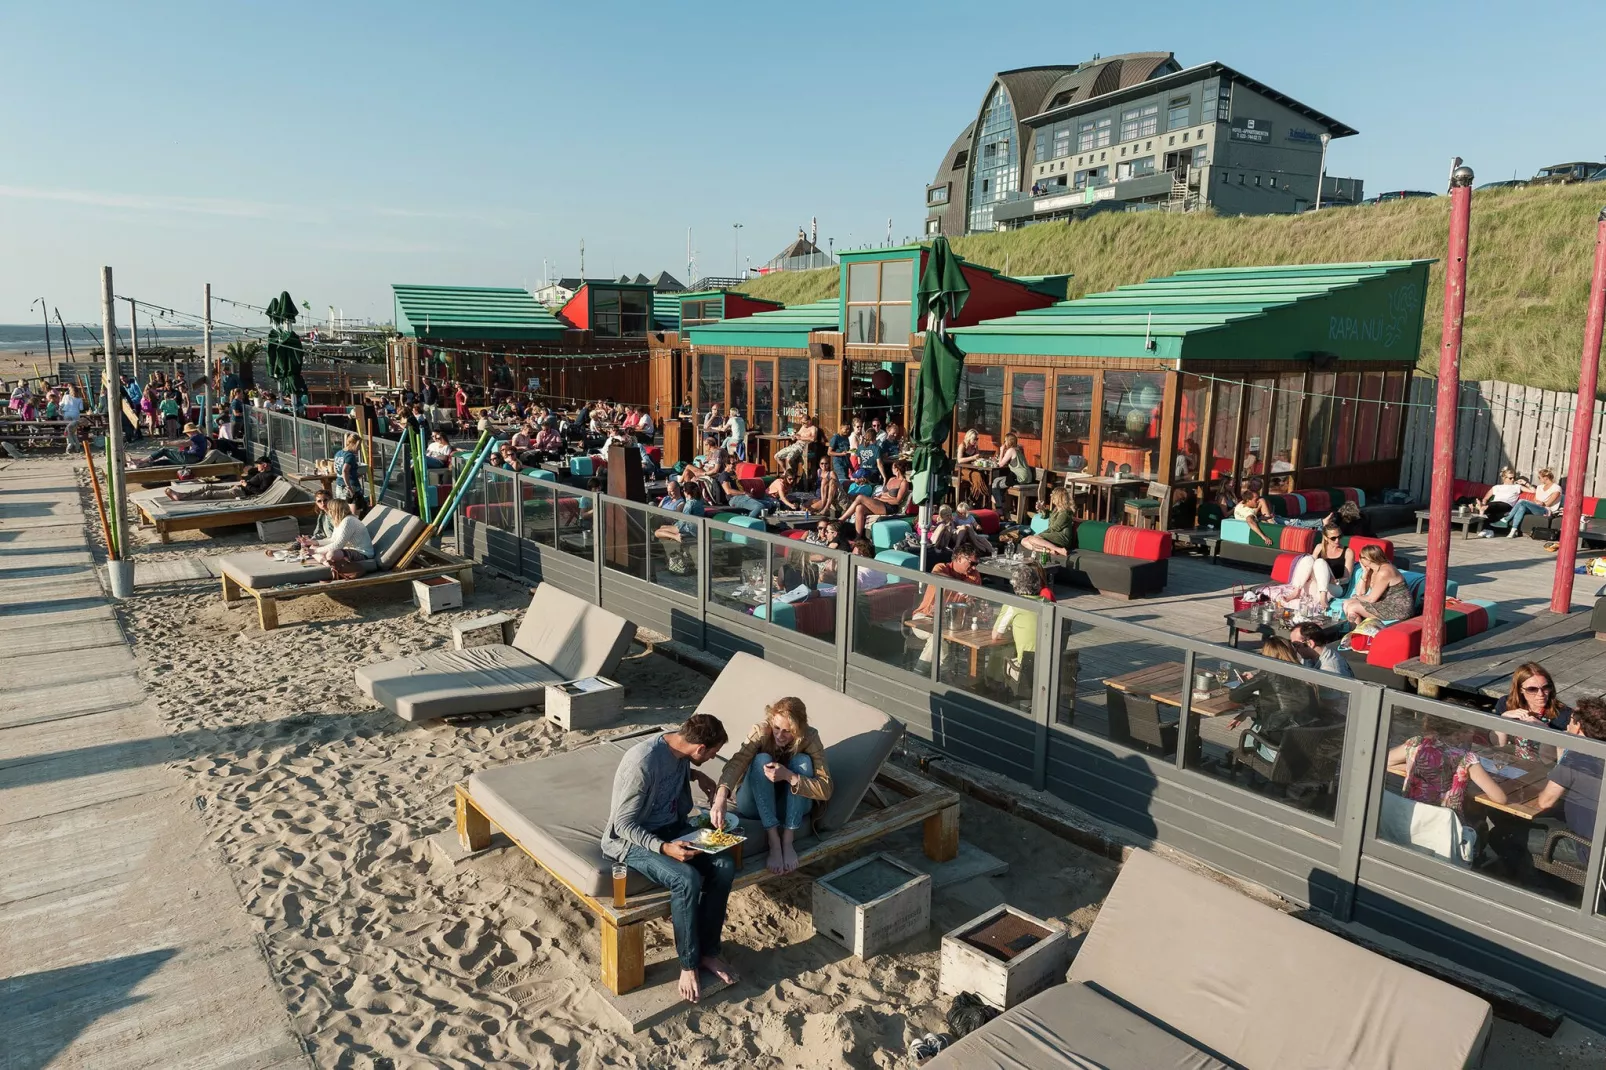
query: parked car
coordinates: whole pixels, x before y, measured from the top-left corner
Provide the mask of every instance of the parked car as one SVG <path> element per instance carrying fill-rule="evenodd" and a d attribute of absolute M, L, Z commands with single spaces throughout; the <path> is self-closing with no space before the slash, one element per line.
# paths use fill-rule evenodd
<path fill-rule="evenodd" d="M 1526 187 L 1530 183 L 1526 180 L 1514 179 L 1485 183 L 1475 187 L 1478 190 L 1484 190 Z"/>
<path fill-rule="evenodd" d="M 1365 200 L 1360 203 L 1367 205 L 1414 198 L 1430 198 L 1438 195 L 1431 192 L 1415 190 L 1400 190 L 1387 192 Z"/>
<path fill-rule="evenodd" d="M 1530 181 L 1529 185 L 1551 185 L 1568 184 L 1592 180 L 1593 175 L 1606 168 L 1606 163 L 1597 162 L 1573 162 L 1551 165 L 1540 169 L 1537 175 Z"/>

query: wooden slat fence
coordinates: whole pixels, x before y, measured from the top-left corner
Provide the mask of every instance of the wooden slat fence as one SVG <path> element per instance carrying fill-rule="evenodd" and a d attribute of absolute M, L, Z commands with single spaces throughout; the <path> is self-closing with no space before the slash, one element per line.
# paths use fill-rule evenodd
<path fill-rule="evenodd" d="M 1496 482 L 1500 468 L 1507 465 L 1531 480 L 1538 468 L 1548 467 L 1556 471 L 1566 489 L 1573 487 L 1565 470 L 1577 395 L 1496 381 L 1461 383 L 1455 455 L 1455 477 L 1486 483 Z M 1412 381 L 1400 482 L 1419 502 L 1428 502 L 1432 473 L 1437 381 L 1419 376 Z M 1595 402 L 1591 452 L 1583 483 L 1585 495 L 1606 497 L 1606 402 Z"/>

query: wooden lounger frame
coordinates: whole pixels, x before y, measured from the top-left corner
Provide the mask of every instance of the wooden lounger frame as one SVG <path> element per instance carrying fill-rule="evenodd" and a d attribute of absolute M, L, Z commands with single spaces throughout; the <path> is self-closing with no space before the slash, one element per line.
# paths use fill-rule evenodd
<path fill-rule="evenodd" d="M 489 847 L 493 825 L 582 902 L 599 920 L 602 982 L 617 995 L 635 989 L 645 981 L 645 922 L 670 916 L 669 894 L 660 887 L 629 898 L 623 908 L 580 891 L 510 832 L 493 821 L 476 805 L 465 783 L 455 786 L 457 832 L 464 850 L 479 851 Z M 890 833 L 922 822 L 925 855 L 936 862 L 952 860 L 959 852 L 959 794 L 913 771 L 883 765 L 876 781 L 904 797 L 878 810 L 858 814 L 845 825 L 820 837 L 798 853 L 800 867 L 877 840 Z M 732 890 L 762 883 L 775 876 L 767 870 L 764 857 L 758 854 L 744 866 L 740 861 Z"/>
<path fill-rule="evenodd" d="M 426 549 L 416 557 L 421 563 L 409 568 L 374 573 L 351 579 L 318 581 L 313 583 L 257 589 L 241 584 L 224 574 L 221 579 L 223 599 L 227 604 L 249 597 L 255 601 L 262 631 L 273 630 L 278 626 L 277 605 L 279 601 L 320 594 L 327 594 L 422 579 L 455 575 L 461 585 L 465 596 L 473 594 L 473 562 L 433 549 Z"/>
<path fill-rule="evenodd" d="M 177 475 L 182 466 L 158 466 L 143 468 L 124 469 L 124 480 L 127 485 L 150 486 L 177 481 Z M 192 479 L 223 477 L 238 477 L 244 472 L 245 462 L 234 461 L 203 465 L 185 466 Z"/>
<path fill-rule="evenodd" d="M 286 517 L 302 518 L 315 516 L 318 510 L 314 501 L 280 503 L 276 505 L 252 506 L 245 505 L 237 509 L 170 517 L 157 517 L 147 510 L 144 503 L 136 499 L 129 499 L 138 511 L 142 525 L 155 526 L 161 543 L 170 543 L 170 533 L 175 531 L 212 529 L 253 524 L 258 521 Z"/>

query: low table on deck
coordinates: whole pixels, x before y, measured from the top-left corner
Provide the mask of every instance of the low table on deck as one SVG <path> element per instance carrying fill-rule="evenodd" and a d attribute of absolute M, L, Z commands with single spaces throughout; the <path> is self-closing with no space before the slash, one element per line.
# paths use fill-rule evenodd
<path fill-rule="evenodd" d="M 1485 517 L 1480 513 L 1469 511 L 1464 512 L 1458 511 L 1453 511 L 1450 518 L 1452 526 L 1459 526 L 1463 533 L 1463 540 L 1470 538 L 1472 529 L 1475 523 L 1481 530 Z M 1416 533 L 1421 534 L 1431 517 L 1431 510 L 1416 510 L 1415 514 L 1416 522 Z"/>
<path fill-rule="evenodd" d="M 1595 638 L 1589 610 L 1579 609 L 1564 616 L 1545 611 L 1521 623 L 1501 627 L 1444 648 L 1440 665 L 1424 665 L 1418 657 L 1401 661 L 1394 667 L 1397 674 L 1415 681 L 1423 694 L 1433 696 L 1443 689 L 1498 698 L 1509 694 L 1511 676 L 1518 666 L 1530 661 L 1541 661 L 1551 675 L 1559 701 L 1572 706 L 1579 698 L 1595 696 L 1606 690 L 1606 643 Z"/>

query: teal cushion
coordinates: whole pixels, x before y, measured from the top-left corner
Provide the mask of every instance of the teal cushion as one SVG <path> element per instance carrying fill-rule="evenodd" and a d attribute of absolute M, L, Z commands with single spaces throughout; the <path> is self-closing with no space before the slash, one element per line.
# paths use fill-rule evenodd
<path fill-rule="evenodd" d="M 919 557 L 903 550 L 883 550 L 875 555 L 876 560 L 881 561 L 914 570 L 919 570 Z M 902 577 L 888 574 L 888 583 L 909 582 Z"/>
<path fill-rule="evenodd" d="M 1033 516 L 1030 521 L 1030 532 L 1033 534 L 1040 534 L 1048 529 L 1050 522 L 1050 518 L 1041 516 Z"/>
<path fill-rule="evenodd" d="M 870 525 L 870 531 L 872 544 L 877 550 L 893 549 L 914 531 L 912 525 L 906 521 L 886 519 Z"/>

